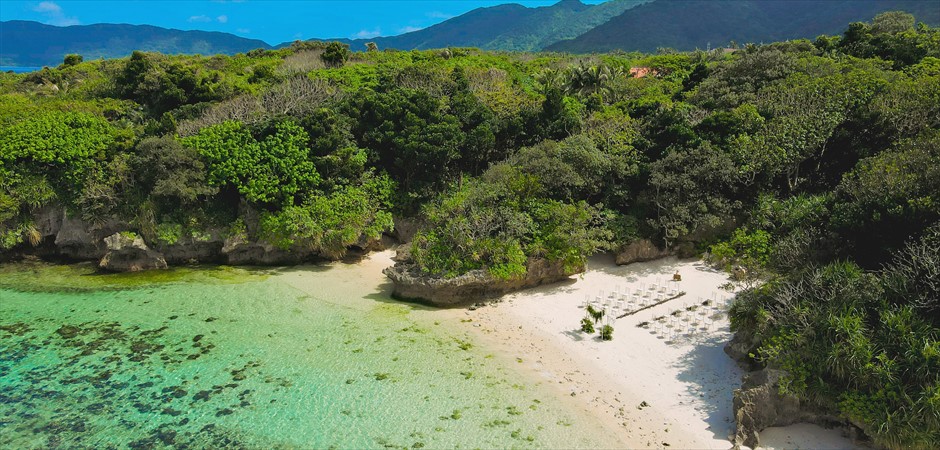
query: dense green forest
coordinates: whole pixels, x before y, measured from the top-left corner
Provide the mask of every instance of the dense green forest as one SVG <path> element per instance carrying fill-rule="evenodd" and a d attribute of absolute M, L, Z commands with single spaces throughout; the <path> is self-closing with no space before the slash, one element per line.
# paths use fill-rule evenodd
<path fill-rule="evenodd" d="M 170 244 L 213 228 L 286 248 L 310 248 L 327 257 L 338 257 L 365 235 L 373 237 L 392 229 L 392 217 L 422 217 L 424 225 L 414 238 L 412 256 L 428 275 L 451 276 L 482 268 L 503 279 L 524 275 L 529 257 L 578 265 L 598 249 L 615 249 L 645 237 L 684 256 L 706 252 L 714 263 L 745 267 L 751 284 L 733 307 L 733 327 L 751 340 L 753 364 L 788 369 L 787 391 L 858 424 L 878 444 L 893 448 L 940 447 L 940 153 L 940 30 L 916 24 L 910 14 L 886 13 L 867 23 L 852 23 L 841 36 L 750 46 L 735 52 L 592 55 L 494 53 L 465 48 L 350 53 L 344 45 L 300 43 L 280 50 L 259 50 L 233 56 L 169 56 L 138 52 L 123 60 L 86 61 L 71 55 L 58 67 L 27 74 L 0 73 L 0 248 L 22 252 L 42 243 L 33 220 L 42 206 L 59 205 L 92 224 L 120 217 L 148 242 Z M 632 66 L 652 69 L 646 77 L 629 76 Z"/>

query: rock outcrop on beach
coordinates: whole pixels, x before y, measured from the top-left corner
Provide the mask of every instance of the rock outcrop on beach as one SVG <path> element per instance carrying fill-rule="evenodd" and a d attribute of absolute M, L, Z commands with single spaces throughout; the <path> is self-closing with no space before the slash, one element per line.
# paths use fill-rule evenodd
<path fill-rule="evenodd" d="M 780 380 L 788 375 L 786 371 L 766 368 L 744 375 L 742 387 L 734 391 L 733 404 L 734 417 L 737 425 L 736 432 L 731 438 L 735 449 L 742 447 L 757 448 L 760 444 L 760 432 L 766 428 L 787 426 L 797 423 L 811 423 L 827 427 L 848 425 L 849 435 L 855 439 L 858 434 L 852 424 L 846 424 L 837 417 L 811 405 L 807 405 L 794 395 L 781 393 Z"/>
<path fill-rule="evenodd" d="M 760 442 L 759 433 L 766 428 L 785 426 L 801 422 L 817 424 L 827 427 L 840 426 L 847 426 L 852 436 L 858 435 L 856 428 L 817 406 L 807 404 L 794 395 L 781 393 L 780 381 L 787 376 L 787 371 L 771 368 L 762 368 L 753 371 L 744 376 L 741 388 L 734 391 L 733 404 L 734 417 L 737 425 L 736 432 L 731 438 L 736 449 L 742 446 L 756 449 Z M 758 368 L 749 355 L 754 352 L 760 342 L 755 335 L 738 331 L 724 349 L 725 353 L 748 371 Z"/>
<path fill-rule="evenodd" d="M 724 352 L 741 367 L 748 370 L 754 370 L 753 363 L 749 358 L 749 354 L 756 348 L 759 343 L 758 338 L 752 334 L 747 334 L 740 332 L 736 332 L 732 338 L 724 347 Z"/>
<path fill-rule="evenodd" d="M 383 272 L 394 282 L 393 296 L 397 298 L 431 304 L 437 306 L 458 306 L 485 299 L 497 297 L 513 291 L 560 281 L 585 270 L 584 266 L 568 268 L 560 261 L 550 261 L 539 258 L 529 258 L 527 265 L 527 272 L 524 277 L 508 279 L 498 279 L 484 270 L 475 270 L 459 276 L 449 278 L 433 276 L 422 273 L 413 262 L 398 257 L 395 266 L 386 268 Z"/>
<path fill-rule="evenodd" d="M 624 265 L 639 262 L 649 261 L 669 256 L 670 252 L 667 250 L 661 249 L 648 239 L 638 239 L 622 247 L 615 255 L 617 265 Z"/>
<path fill-rule="evenodd" d="M 745 375 L 742 387 L 734 392 L 733 406 L 734 416 L 737 423 L 737 429 L 732 441 L 737 449 L 742 445 L 752 448 L 757 448 L 759 444 L 759 431 L 772 426 L 783 426 L 802 421 L 799 399 L 779 393 L 779 380 L 786 373 L 778 370 L 765 369 Z"/>
<path fill-rule="evenodd" d="M 126 232 L 118 232 L 103 239 L 108 250 L 99 263 L 99 267 L 106 270 L 118 272 L 133 272 L 145 270 L 164 269 L 168 267 L 164 256 L 160 253 L 150 249 L 141 237 L 135 234 Z"/>
<path fill-rule="evenodd" d="M 394 220 L 394 228 L 392 232 L 393 237 L 400 243 L 410 243 L 415 235 L 423 224 L 424 224 L 421 219 L 414 217 L 396 217 Z"/>

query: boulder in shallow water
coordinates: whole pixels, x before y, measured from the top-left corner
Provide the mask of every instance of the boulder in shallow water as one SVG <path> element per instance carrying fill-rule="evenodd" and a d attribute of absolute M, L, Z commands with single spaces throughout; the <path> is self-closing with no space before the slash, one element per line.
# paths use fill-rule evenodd
<path fill-rule="evenodd" d="M 132 233 L 118 232 L 103 239 L 108 251 L 100 261 L 99 267 L 106 270 L 118 272 L 128 272 L 157 269 L 167 269 L 167 264 L 162 254 L 152 250 L 147 246 L 141 237 Z"/>

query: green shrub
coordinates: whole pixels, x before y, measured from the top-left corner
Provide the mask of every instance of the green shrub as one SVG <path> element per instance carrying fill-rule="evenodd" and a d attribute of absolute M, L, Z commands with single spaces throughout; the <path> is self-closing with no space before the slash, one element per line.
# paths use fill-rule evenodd
<path fill-rule="evenodd" d="M 183 227 L 181 224 L 173 223 L 161 223 L 156 226 L 156 239 L 161 243 L 165 245 L 173 245 L 177 243 L 182 236 L 183 232 Z"/>
<path fill-rule="evenodd" d="M 590 317 L 586 317 L 581 319 L 581 331 L 585 333 L 595 333 L 594 322 Z"/>
<path fill-rule="evenodd" d="M 605 341 L 609 341 L 613 339 L 613 334 L 614 328 L 610 325 L 604 325 L 600 330 L 599 335 L 601 339 Z"/>

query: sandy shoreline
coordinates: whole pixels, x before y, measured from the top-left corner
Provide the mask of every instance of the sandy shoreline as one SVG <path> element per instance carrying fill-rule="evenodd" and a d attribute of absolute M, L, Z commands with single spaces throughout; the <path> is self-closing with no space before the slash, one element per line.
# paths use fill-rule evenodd
<path fill-rule="evenodd" d="M 621 448 L 731 449 L 729 437 L 735 431 L 732 410 L 733 390 L 740 386 L 743 372 L 722 350 L 732 335 L 726 316 L 713 309 L 702 315 L 701 301 L 710 300 L 719 305 L 734 295 L 718 288 L 727 282 L 727 275 L 696 261 L 671 258 L 619 267 L 608 254 L 590 258 L 587 272 L 568 281 L 534 288 L 504 296 L 501 302 L 471 311 L 465 308 L 439 309 L 414 306 L 408 315 L 414 319 L 450 328 L 452 332 L 462 333 L 505 363 L 515 365 L 524 376 L 555 391 L 559 400 L 575 414 L 595 420 L 619 440 Z M 676 288 L 686 295 L 613 322 L 614 341 L 600 342 L 596 333 L 588 336 L 579 331 L 585 297 L 608 296 L 612 291 L 647 292 L 651 284 L 666 285 L 666 297 Z M 830 449 L 854 448 L 852 442 L 835 431 L 804 423 L 785 427 L 768 429 L 760 434 L 764 448 L 797 448 Z M 341 270 L 339 289 L 345 283 L 360 288 L 371 285 L 383 299 L 390 294 L 391 284 L 380 271 L 393 263 L 394 250 L 373 253 L 352 264 L 341 263 L 332 268 Z M 671 313 L 682 309 L 672 327 L 637 327 L 642 323 Z M 369 309 L 374 301 L 367 298 L 360 301 L 344 300 L 346 307 Z M 699 322 L 695 334 L 687 334 L 686 318 Z M 678 284 L 670 280 L 677 270 L 683 277 Z M 687 313 L 686 306 L 699 305 L 700 310 Z M 301 270 L 289 276 L 304 278 Z M 714 320 L 706 328 L 704 316 Z M 660 293 L 657 289 L 650 297 L 656 299 Z"/>
<path fill-rule="evenodd" d="M 627 448 L 665 448 L 726 449 L 732 447 L 728 437 L 734 433 L 732 396 L 744 372 L 723 352 L 723 346 L 731 337 L 727 316 L 712 310 L 701 316 L 702 308 L 688 313 L 684 308 L 709 299 L 718 304 L 734 295 L 718 288 L 728 280 L 726 274 L 711 269 L 700 262 L 672 258 L 617 267 L 609 255 L 591 257 L 586 274 L 571 281 L 539 287 L 505 296 L 501 303 L 471 311 L 460 309 L 437 311 L 433 315 L 450 317 L 454 323 L 483 344 L 516 361 L 534 376 L 544 379 L 575 407 L 596 418 L 619 437 Z M 613 291 L 649 290 L 652 283 L 667 286 L 667 295 L 676 286 L 687 294 L 679 298 L 615 321 L 613 341 L 604 342 L 578 331 L 580 319 L 586 315 L 582 305 L 587 294 L 593 298 L 603 292 L 606 298 Z M 762 435 L 762 443 L 768 448 L 851 448 L 853 443 L 833 430 L 802 424 L 769 430 Z M 675 326 L 641 328 L 636 325 L 670 313 L 682 309 Z M 695 333 L 690 335 L 684 318 L 700 322 Z M 669 281 L 676 270 L 683 276 L 680 283 Z M 710 326 L 704 324 L 704 317 L 713 318 Z M 669 331 L 681 327 L 680 334 Z"/>

